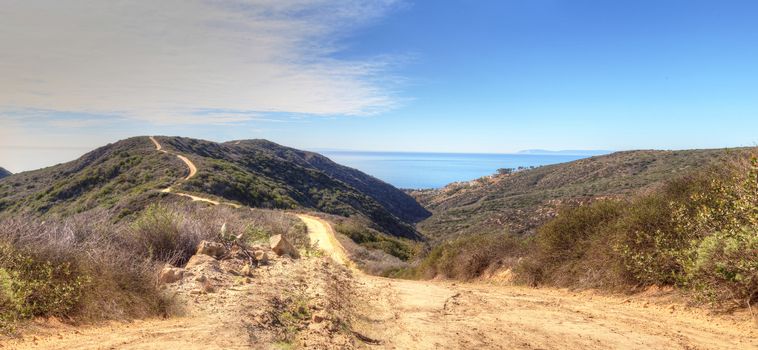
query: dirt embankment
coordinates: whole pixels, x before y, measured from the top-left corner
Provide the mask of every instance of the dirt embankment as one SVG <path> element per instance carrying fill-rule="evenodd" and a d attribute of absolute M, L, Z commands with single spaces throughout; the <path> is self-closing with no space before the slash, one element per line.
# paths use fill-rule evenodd
<path fill-rule="evenodd" d="M 188 349 L 268 349 L 301 346 L 324 349 L 354 348 L 356 341 L 352 335 L 344 330 L 343 324 L 349 313 L 341 301 L 350 299 L 352 277 L 348 270 L 325 257 L 294 259 L 284 256 L 280 257 L 264 246 L 255 246 L 255 250 L 265 250 L 269 260 L 256 268 L 246 270 L 244 256 L 228 257 L 219 260 L 203 254 L 195 255 L 184 269 L 171 269 L 181 271 L 181 277 L 164 285 L 166 293 L 173 296 L 176 306 L 175 314 L 165 319 L 152 319 L 127 322 L 113 322 L 103 325 L 76 326 L 53 320 L 38 320 L 27 326 L 22 338 L 0 340 L 0 349 Z"/>

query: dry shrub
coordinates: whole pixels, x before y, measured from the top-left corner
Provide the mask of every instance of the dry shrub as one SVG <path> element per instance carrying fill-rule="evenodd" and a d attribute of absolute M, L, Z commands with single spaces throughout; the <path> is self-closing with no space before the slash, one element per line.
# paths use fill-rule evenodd
<path fill-rule="evenodd" d="M 612 244 L 612 237 L 609 237 L 607 228 L 621 216 L 624 205 L 622 202 L 609 200 L 595 202 L 588 205 L 562 210 L 556 218 L 539 228 L 535 241 L 536 250 L 518 270 L 520 274 L 527 274 L 527 276 L 519 276 L 520 280 L 527 281 L 531 284 L 547 283 L 564 286 L 582 283 L 594 284 L 599 275 L 605 275 L 608 269 L 613 269 L 614 265 L 613 257 L 609 255 L 608 246 Z"/>
<path fill-rule="evenodd" d="M 693 288 L 707 301 L 715 303 L 731 302 L 738 306 L 750 306 L 758 302 L 758 227 L 747 227 L 734 231 L 719 232 L 705 238 L 696 248 L 696 258 L 687 271 Z"/>
<path fill-rule="evenodd" d="M 147 207 L 134 222 L 129 232 L 132 249 L 139 252 L 151 259 L 179 265 L 184 265 L 195 252 L 198 244 L 203 240 L 218 240 L 221 227 L 226 224 L 227 235 L 240 236 L 252 243 L 265 243 L 271 235 L 281 234 L 298 247 L 306 247 L 308 240 L 304 225 L 301 221 L 292 215 L 282 211 L 258 209 L 237 209 L 225 206 L 209 206 L 192 203 L 174 203 L 170 204 L 155 204 Z"/>
<path fill-rule="evenodd" d="M 756 158 L 740 153 L 721 167 L 712 167 L 669 181 L 662 186 L 623 201 L 610 199 L 598 200 L 581 206 L 564 208 L 555 218 L 538 228 L 534 237 L 516 238 L 506 235 L 483 235 L 467 236 L 443 243 L 431 250 L 415 271 L 416 276 L 429 278 L 439 275 L 451 278 L 468 279 L 479 276 L 490 268 L 519 262 L 514 267 L 517 281 L 530 285 L 544 284 L 576 288 L 594 288 L 622 290 L 649 285 L 673 285 L 694 291 L 696 296 L 714 304 L 750 305 L 758 302 L 758 162 Z"/>
<path fill-rule="evenodd" d="M 536 236 L 537 248 L 519 268 L 519 279 L 531 284 L 543 283 L 562 286 L 607 288 L 652 285 L 673 285 L 692 289 L 697 296 L 714 304 L 730 303 L 745 306 L 755 302 L 758 297 L 758 209 L 758 160 L 742 158 L 722 168 L 714 168 L 671 181 L 661 188 L 628 201 L 620 202 L 604 200 L 585 206 L 562 211 L 557 217 L 540 228 Z"/>
<path fill-rule="evenodd" d="M 216 240 L 221 226 L 226 222 L 229 234 L 239 235 L 257 232 L 266 235 L 283 234 L 298 245 L 308 238 L 298 218 L 283 212 L 260 210 L 235 209 L 219 206 L 211 207 L 196 203 L 162 203 L 149 206 L 137 215 L 132 222 L 114 222 L 117 215 L 105 210 L 93 210 L 62 219 L 18 215 L 0 221 L 0 330 L 10 331 L 18 320 L 38 316 L 62 316 L 83 321 L 135 318 L 166 314 L 171 307 L 170 300 L 163 295 L 156 280 L 158 270 L 166 263 L 182 264 L 194 254 L 200 240 Z"/>
<path fill-rule="evenodd" d="M 432 250 L 417 268 L 417 273 L 420 277 L 431 278 L 437 276 L 443 276 L 449 278 L 468 280 L 479 276 L 493 264 L 504 266 L 516 261 L 522 255 L 524 243 L 517 238 L 508 234 L 489 234 L 470 237 L 460 238 L 453 241 L 443 243 Z"/>
<path fill-rule="evenodd" d="M 339 219 L 334 227 L 335 231 L 348 237 L 354 242 L 370 251 L 375 250 L 382 251 L 406 262 L 416 255 L 418 248 L 416 242 L 382 233 L 377 230 L 370 227 L 370 222 L 355 217 Z"/>
<path fill-rule="evenodd" d="M 97 211 L 79 215 L 63 220 L 41 220 L 27 215 L 0 221 L 0 246 L 2 250 L 0 257 L 0 268 L 4 277 L 0 291 L 0 319 L 5 330 L 11 330 L 15 321 L 34 316 L 74 316 L 81 320 L 114 319 L 152 315 L 165 313 L 167 302 L 155 282 L 156 263 L 135 257 L 132 252 L 124 251 L 118 239 L 112 239 L 113 225 L 107 223 L 105 213 Z"/>
<path fill-rule="evenodd" d="M 390 276 L 409 267 L 409 263 L 378 249 L 371 249 L 358 244 L 351 239 L 344 235 L 338 233 L 337 237 L 349 256 L 350 260 L 355 263 L 364 272 L 373 275 Z"/>

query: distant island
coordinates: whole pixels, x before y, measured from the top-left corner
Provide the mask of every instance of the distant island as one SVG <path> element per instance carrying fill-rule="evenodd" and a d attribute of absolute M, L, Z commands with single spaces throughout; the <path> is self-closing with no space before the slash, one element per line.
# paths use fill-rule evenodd
<path fill-rule="evenodd" d="M 568 155 L 589 156 L 593 156 L 609 154 L 615 152 L 610 150 L 556 150 L 558 151 L 539 149 L 531 149 L 527 150 L 523 150 L 516 153 L 518 154 L 541 155 Z"/>

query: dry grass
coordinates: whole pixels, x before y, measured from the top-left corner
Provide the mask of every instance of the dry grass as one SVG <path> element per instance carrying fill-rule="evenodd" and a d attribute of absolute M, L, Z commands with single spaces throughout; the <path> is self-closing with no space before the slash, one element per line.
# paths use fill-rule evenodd
<path fill-rule="evenodd" d="M 103 212 L 91 212 L 62 220 L 42 220 L 28 216 L 12 218 L 0 222 L 0 244 L 4 253 L 0 260 L 0 270 L 4 271 L 7 278 L 0 293 L 0 314 L 3 320 L 2 329 L 11 330 L 15 321 L 34 316 L 46 316 L 73 317 L 78 321 L 140 317 L 166 313 L 168 301 L 160 292 L 155 280 L 155 273 L 160 263 L 144 258 L 124 246 L 126 236 L 114 234 L 125 230 L 123 226 L 114 227 L 106 221 Z"/>
<path fill-rule="evenodd" d="M 350 258 L 363 272 L 374 275 L 388 276 L 392 275 L 409 267 L 409 263 L 400 259 L 381 250 L 375 249 L 370 249 L 356 243 L 348 237 L 338 233 L 337 237 L 341 244 L 345 249 Z"/>
<path fill-rule="evenodd" d="M 432 278 L 438 276 L 455 279 L 468 280 L 479 276 L 495 263 L 501 267 L 509 267 L 517 261 L 524 253 L 525 241 L 507 234 L 487 234 L 457 239 L 441 244 L 432 249 L 427 256 L 416 269 L 415 276 L 425 278 Z"/>
<path fill-rule="evenodd" d="M 61 219 L 19 215 L 0 221 L 0 330 L 11 333 L 17 321 L 38 316 L 56 316 L 81 322 L 87 322 L 110 319 L 126 319 L 168 314 L 172 303 L 161 291 L 157 282 L 157 270 L 167 263 L 182 265 L 194 254 L 200 240 L 216 240 L 221 226 L 226 222 L 228 234 L 243 235 L 250 240 L 265 239 L 274 234 L 283 234 L 296 244 L 303 246 L 307 240 L 304 228 L 296 217 L 277 211 L 236 209 L 192 203 L 175 202 L 151 205 L 130 221 L 122 220 L 114 223 L 114 211 L 94 210 Z"/>

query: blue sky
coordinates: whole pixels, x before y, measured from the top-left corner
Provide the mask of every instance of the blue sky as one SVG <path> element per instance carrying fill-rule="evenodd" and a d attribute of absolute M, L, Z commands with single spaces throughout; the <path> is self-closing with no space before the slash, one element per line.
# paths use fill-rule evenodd
<path fill-rule="evenodd" d="M 1 23 L 0 39 L 10 47 L 0 54 L 0 72 L 5 78 L 0 85 L 0 165 L 17 172 L 69 160 L 86 150 L 129 136 L 151 134 L 181 135 L 216 140 L 263 138 L 298 148 L 317 149 L 507 153 L 525 149 L 682 149 L 756 145 L 758 125 L 758 3 L 751 1 L 540 1 L 371 1 L 321 0 L 308 4 L 298 1 L 247 2 L 234 0 L 212 8 L 202 1 L 135 2 L 122 8 L 82 1 L 71 1 L 45 11 L 24 1 L 0 10 Z"/>

